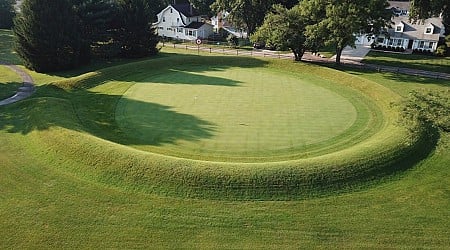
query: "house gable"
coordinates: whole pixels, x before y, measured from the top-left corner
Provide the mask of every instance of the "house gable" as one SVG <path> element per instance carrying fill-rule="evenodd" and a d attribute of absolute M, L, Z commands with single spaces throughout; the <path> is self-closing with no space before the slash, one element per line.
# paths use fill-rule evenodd
<path fill-rule="evenodd" d="M 203 27 L 206 23 L 202 22 L 201 23 L 202 19 L 197 10 L 193 9 L 191 5 L 187 4 L 183 4 L 179 5 L 169 5 L 157 14 L 158 20 L 155 24 L 154 22 L 153 25 L 156 29 L 159 36 L 164 37 L 168 37 L 177 39 L 194 40 L 198 37 L 207 37 L 213 33 L 212 28 L 208 27 Z"/>

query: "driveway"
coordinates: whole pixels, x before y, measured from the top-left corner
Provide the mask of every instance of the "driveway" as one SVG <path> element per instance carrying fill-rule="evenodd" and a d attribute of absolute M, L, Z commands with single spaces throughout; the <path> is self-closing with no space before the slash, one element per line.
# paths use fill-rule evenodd
<path fill-rule="evenodd" d="M 0 65 L 4 65 L 5 67 L 9 68 L 18 74 L 22 79 L 23 83 L 21 87 L 19 87 L 19 88 L 15 95 L 12 96 L 3 100 L 0 100 L 0 106 L 2 106 L 14 103 L 24 99 L 32 95 L 35 91 L 34 81 L 33 80 L 31 76 L 23 70 L 17 66 L 6 63 L 0 62 Z"/>
<path fill-rule="evenodd" d="M 344 49 L 341 56 L 341 60 L 344 60 L 356 62 L 361 62 L 366 55 L 367 55 L 370 50 L 370 47 L 361 45 L 356 45 L 356 48 L 352 48 L 348 46 L 344 48 Z M 334 55 L 331 59 L 335 60 L 336 55 L 335 57 Z"/>

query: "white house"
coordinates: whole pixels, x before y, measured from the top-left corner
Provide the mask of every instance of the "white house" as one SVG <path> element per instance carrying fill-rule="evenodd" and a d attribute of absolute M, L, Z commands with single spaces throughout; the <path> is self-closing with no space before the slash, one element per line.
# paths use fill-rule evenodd
<path fill-rule="evenodd" d="M 409 2 L 390 1 L 391 8 L 395 15 L 392 20 L 392 27 L 388 28 L 386 35 L 379 35 L 376 39 L 376 44 L 383 46 L 400 47 L 404 49 L 420 49 L 434 52 L 437 48 L 439 40 L 444 37 L 445 30 L 441 18 L 437 17 L 427 19 L 423 21 L 418 21 L 414 22 L 410 21 L 408 15 L 410 6 Z"/>
<path fill-rule="evenodd" d="M 168 6 L 164 9 L 157 15 L 158 21 L 152 25 L 156 28 L 156 29 L 159 36 L 166 37 L 183 40 L 195 40 L 198 38 L 207 38 L 213 34 L 213 26 L 210 24 L 203 21 L 202 17 L 192 5 L 188 4 L 174 4 Z"/>

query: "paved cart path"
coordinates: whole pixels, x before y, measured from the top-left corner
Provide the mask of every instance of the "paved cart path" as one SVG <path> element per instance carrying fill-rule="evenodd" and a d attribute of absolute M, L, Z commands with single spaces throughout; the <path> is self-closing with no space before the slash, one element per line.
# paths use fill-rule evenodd
<path fill-rule="evenodd" d="M 14 103 L 29 97 L 30 96 L 35 92 L 35 87 L 34 82 L 32 78 L 29 74 L 19 67 L 18 66 L 3 62 L 0 62 L 0 65 L 2 65 L 12 70 L 20 76 L 22 80 L 23 84 L 18 89 L 16 93 L 12 96 L 3 100 L 0 100 L 0 106 L 2 106 Z"/>

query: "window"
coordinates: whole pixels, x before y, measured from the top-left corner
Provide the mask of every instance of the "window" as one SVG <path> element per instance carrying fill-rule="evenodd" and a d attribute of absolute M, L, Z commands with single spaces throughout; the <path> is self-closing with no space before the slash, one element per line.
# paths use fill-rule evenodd
<path fill-rule="evenodd" d="M 170 13 L 173 13 L 173 11 L 171 7 L 170 9 Z"/>
<path fill-rule="evenodd" d="M 419 48 L 424 48 L 424 41 L 420 41 L 419 44 Z"/>
<path fill-rule="evenodd" d="M 379 43 L 384 43 L 384 38 L 378 38 L 377 41 Z"/>
<path fill-rule="evenodd" d="M 434 43 L 435 42 L 429 42 L 429 46 L 428 47 L 429 49 L 433 49 Z"/>
<path fill-rule="evenodd" d="M 431 27 L 427 27 L 425 31 L 426 34 L 431 34 L 432 32 L 432 28 Z"/>
<path fill-rule="evenodd" d="M 177 22 L 178 24 L 180 20 L 178 19 L 180 18 L 177 18 Z"/>
<path fill-rule="evenodd" d="M 402 46 L 402 44 L 403 40 L 401 39 L 397 39 L 396 44 L 396 46 Z"/>
<path fill-rule="evenodd" d="M 165 28 L 161 27 L 157 27 L 160 29 L 158 30 L 163 30 Z"/>
<path fill-rule="evenodd" d="M 396 28 L 396 32 L 402 32 L 402 28 L 403 29 L 401 25 L 397 25 Z"/>
<path fill-rule="evenodd" d="M 183 28 L 177 28 L 177 32 L 182 33 L 183 32 Z"/>
<path fill-rule="evenodd" d="M 391 46 L 393 45 L 393 39 L 389 39 L 388 45 Z"/>
<path fill-rule="evenodd" d="M 165 17 L 163 15 L 162 20 L 164 23 L 165 21 Z"/>

